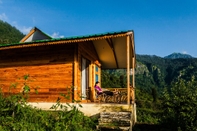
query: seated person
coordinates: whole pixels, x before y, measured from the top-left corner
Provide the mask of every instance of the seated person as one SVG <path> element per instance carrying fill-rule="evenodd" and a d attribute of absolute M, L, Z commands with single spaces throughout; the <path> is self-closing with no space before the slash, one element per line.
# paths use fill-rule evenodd
<path fill-rule="evenodd" d="M 102 90 L 101 86 L 100 88 L 100 83 L 98 81 L 96 82 L 94 87 L 97 92 L 98 95 L 103 94 L 103 93 L 107 95 L 113 96 L 113 92 L 112 92 L 108 90 Z"/>

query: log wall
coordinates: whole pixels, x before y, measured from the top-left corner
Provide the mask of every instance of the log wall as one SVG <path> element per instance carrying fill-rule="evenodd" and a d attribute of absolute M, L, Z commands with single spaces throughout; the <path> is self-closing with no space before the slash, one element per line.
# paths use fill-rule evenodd
<path fill-rule="evenodd" d="M 74 44 L 66 44 L 64 45 L 53 45 L 33 47 L 23 48 L 19 49 L 1 50 L 0 53 L 0 87 L 2 88 L 2 92 L 6 95 L 11 93 L 15 93 L 22 92 L 25 82 L 30 88 L 30 94 L 29 101 L 34 102 L 55 102 L 60 95 L 60 93 L 67 93 L 73 90 L 70 88 L 73 84 L 73 71 L 74 49 Z M 26 81 L 24 78 L 25 75 L 30 75 Z M 72 97 L 72 93 L 70 94 L 71 100 L 63 100 L 66 101 L 71 101 Z M 34 91 L 37 90 L 38 94 Z"/>

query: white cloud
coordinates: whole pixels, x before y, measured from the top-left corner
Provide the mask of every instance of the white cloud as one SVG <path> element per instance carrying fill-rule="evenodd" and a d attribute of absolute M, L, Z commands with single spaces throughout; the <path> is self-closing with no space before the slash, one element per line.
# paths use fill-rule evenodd
<path fill-rule="evenodd" d="M 33 27 L 20 26 L 18 25 L 16 21 L 12 22 L 13 27 L 14 26 L 24 34 L 25 34 L 29 33 L 32 28 Z"/>
<path fill-rule="evenodd" d="M 184 54 L 188 54 L 187 51 L 183 51 L 182 53 Z"/>
<path fill-rule="evenodd" d="M 59 33 L 54 32 L 51 36 L 54 38 L 57 38 L 59 34 Z"/>
<path fill-rule="evenodd" d="M 1 13 L 3 14 L 0 14 L 0 19 L 4 21 L 7 21 L 8 19 L 8 18 L 5 13 Z"/>
<path fill-rule="evenodd" d="M 63 38 L 64 36 L 63 35 L 59 35 L 59 32 L 54 32 L 51 36 L 54 38 Z"/>
<path fill-rule="evenodd" d="M 22 27 L 18 27 L 18 28 L 21 32 L 25 34 L 29 33 L 32 28 L 33 27 L 29 27 L 23 26 Z"/>

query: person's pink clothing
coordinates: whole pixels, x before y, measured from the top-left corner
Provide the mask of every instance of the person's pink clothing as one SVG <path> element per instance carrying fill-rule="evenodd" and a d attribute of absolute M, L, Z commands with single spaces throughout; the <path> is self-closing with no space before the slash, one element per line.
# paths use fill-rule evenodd
<path fill-rule="evenodd" d="M 97 92 L 98 95 L 103 93 L 101 88 L 100 87 L 96 85 L 94 88 L 98 91 Z"/>
<path fill-rule="evenodd" d="M 113 94 L 113 92 L 106 90 L 108 91 L 102 91 L 102 90 L 100 86 L 95 85 L 94 87 L 97 91 L 98 96 L 99 95 L 103 93 L 107 95 L 108 95 L 112 96 Z"/>

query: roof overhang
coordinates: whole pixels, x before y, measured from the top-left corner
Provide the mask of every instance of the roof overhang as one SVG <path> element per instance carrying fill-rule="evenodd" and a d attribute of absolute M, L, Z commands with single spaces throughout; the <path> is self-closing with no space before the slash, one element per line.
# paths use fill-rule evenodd
<path fill-rule="evenodd" d="M 102 70 L 103 69 L 118 69 L 127 68 L 127 63 L 128 53 L 129 51 L 129 64 L 131 69 L 135 64 L 135 56 L 134 37 L 134 32 L 132 31 L 123 31 L 121 32 L 117 32 L 101 34 L 90 35 L 88 36 L 83 36 L 73 37 L 63 38 L 44 40 L 40 40 L 29 42 L 11 44 L 7 44 L 0 47 L 0 50 L 29 47 L 40 46 L 51 45 L 56 44 L 60 44 L 75 43 L 80 42 L 91 41 L 93 44 L 98 55 Z"/>
<path fill-rule="evenodd" d="M 129 49 L 130 68 L 133 64 L 132 58 L 135 58 L 135 53 L 133 36 L 133 32 L 129 32 L 124 35 L 118 37 L 114 37 L 102 39 L 97 40 L 93 41 L 93 43 L 97 52 L 99 59 L 101 63 L 102 69 L 118 69 L 127 68 L 127 49 L 128 47 Z M 129 46 L 129 47 L 127 46 L 127 42 L 129 42 Z M 127 37 L 129 37 L 129 41 L 128 41 Z"/>

